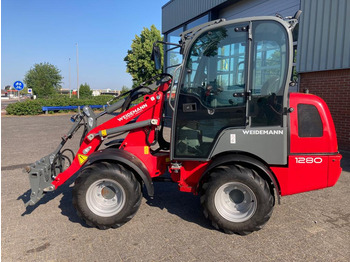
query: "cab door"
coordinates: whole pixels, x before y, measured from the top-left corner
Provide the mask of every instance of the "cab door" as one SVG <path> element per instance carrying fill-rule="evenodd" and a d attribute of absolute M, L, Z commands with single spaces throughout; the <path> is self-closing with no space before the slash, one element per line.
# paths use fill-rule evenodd
<path fill-rule="evenodd" d="M 218 135 L 224 129 L 228 127 L 244 127 L 246 124 L 246 74 L 248 51 L 248 23 L 244 24 L 239 24 L 222 26 L 203 33 L 193 42 L 188 54 L 187 59 L 184 63 L 185 68 L 180 80 L 179 90 L 177 90 L 177 101 L 172 132 L 172 159 L 207 159 Z"/>

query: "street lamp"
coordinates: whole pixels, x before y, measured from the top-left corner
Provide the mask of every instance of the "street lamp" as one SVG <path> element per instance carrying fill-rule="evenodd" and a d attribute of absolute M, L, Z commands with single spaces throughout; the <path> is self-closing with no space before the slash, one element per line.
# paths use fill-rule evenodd
<path fill-rule="evenodd" d="M 71 93 L 72 95 L 71 88 L 71 66 L 70 62 L 71 58 L 69 58 L 69 89 L 70 97 L 71 99 Z"/>
<path fill-rule="evenodd" d="M 78 53 L 78 43 L 76 43 L 76 52 L 77 68 L 77 97 L 79 100 L 79 68 Z"/>

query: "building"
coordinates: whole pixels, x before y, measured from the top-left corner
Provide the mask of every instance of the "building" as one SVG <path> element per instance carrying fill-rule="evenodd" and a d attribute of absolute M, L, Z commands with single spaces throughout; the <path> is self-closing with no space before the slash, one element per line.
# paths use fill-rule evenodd
<path fill-rule="evenodd" d="M 101 95 L 114 95 L 119 96 L 121 92 L 120 90 L 104 89 L 100 90 L 99 90 Z"/>
<path fill-rule="evenodd" d="M 112 95 L 119 96 L 121 92 L 122 91 L 117 90 L 107 89 L 103 89 L 99 90 L 93 90 L 92 96 L 93 94 L 93 96 L 106 95 Z"/>
<path fill-rule="evenodd" d="M 107 89 L 103 89 L 99 90 L 92 90 L 92 96 L 107 95 L 115 95 L 119 96 L 121 92 L 122 91 L 117 90 Z M 60 94 L 70 94 L 70 92 L 73 96 L 77 96 L 77 91 L 76 89 L 72 90 L 66 89 L 61 88 L 60 90 Z"/>
<path fill-rule="evenodd" d="M 294 44 L 297 51 L 296 68 L 299 75 L 299 91 L 306 90 L 321 97 L 327 102 L 333 117 L 337 131 L 339 148 L 350 152 L 350 19 L 350 1 L 346 0 L 228 0 L 171 0 L 162 7 L 162 31 L 167 42 L 177 43 L 180 39 L 180 33 L 197 25 L 217 19 L 223 18 L 227 20 L 252 16 L 270 15 L 274 16 L 278 14 L 283 17 L 292 16 L 299 10 L 303 11 L 300 20 L 298 32 L 295 36 Z M 174 73 L 175 68 L 183 61 L 178 48 L 167 46 L 165 50 L 165 70 L 169 73 Z"/>

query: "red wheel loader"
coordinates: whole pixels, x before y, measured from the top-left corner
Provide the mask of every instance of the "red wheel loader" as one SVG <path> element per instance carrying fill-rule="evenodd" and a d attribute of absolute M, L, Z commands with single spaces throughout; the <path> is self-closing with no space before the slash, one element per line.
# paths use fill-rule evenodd
<path fill-rule="evenodd" d="M 76 174 L 73 192 L 73 204 L 79 216 L 89 225 L 103 229 L 119 227 L 131 219 L 139 208 L 143 188 L 150 197 L 154 195 L 153 181 L 165 174 L 170 175 L 172 181 L 177 183 L 180 191 L 199 194 L 204 215 L 209 219 L 214 227 L 228 233 L 247 234 L 260 229 L 269 219 L 276 201 L 282 196 L 334 186 L 341 172 L 335 128 L 328 107 L 322 99 L 314 95 L 301 93 L 290 93 L 288 89 L 291 83 L 293 52 L 292 30 L 298 22 L 297 16 L 282 19 L 278 17 L 256 17 L 226 21 L 221 19 L 203 24 L 182 33 L 180 42 L 175 44 L 183 56 L 183 62 L 175 70 L 176 82 L 170 74 L 161 74 L 121 96 L 101 113 L 97 115 L 86 105 L 81 112 L 72 117 L 73 126 L 54 152 L 27 167 L 31 188 L 31 196 L 27 205 L 34 205 L 48 192 L 55 190 Z M 80 127 L 85 128 L 77 154 L 63 147 Z M 170 139 L 164 138 L 165 108 L 170 108 L 172 116 Z M 156 67 L 160 66 L 159 43 L 155 43 L 152 56 Z M 98 125 L 97 121 L 100 116 L 119 111 L 115 117 Z M 143 96 L 143 102 L 133 106 L 131 102 Z M 120 135 L 126 133 L 125 139 L 115 139 Z M 68 158 L 67 153 L 73 154 L 73 159 Z M 166 46 L 172 43 L 160 42 Z"/>

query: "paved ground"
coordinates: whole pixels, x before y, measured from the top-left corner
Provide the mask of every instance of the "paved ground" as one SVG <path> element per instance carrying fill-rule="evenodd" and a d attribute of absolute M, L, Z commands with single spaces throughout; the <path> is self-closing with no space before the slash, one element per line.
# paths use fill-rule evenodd
<path fill-rule="evenodd" d="M 336 186 L 322 190 L 284 197 L 281 205 L 276 206 L 271 219 L 262 230 L 247 236 L 227 235 L 213 229 L 202 215 L 198 198 L 187 193 L 178 192 L 176 184 L 155 183 L 155 200 L 143 199 L 141 207 L 135 217 L 121 228 L 104 231 L 88 227 L 82 223 L 76 215 L 71 203 L 71 185 L 65 185 L 44 199 L 42 204 L 35 208 L 25 210 L 23 202 L 28 200 L 29 183 L 26 174 L 22 173 L 22 167 L 37 160 L 52 151 L 60 141 L 60 136 L 64 134 L 70 126 L 69 115 L 58 116 L 14 117 L 2 117 L 1 192 L 1 210 L 2 222 L 1 261 L 275 261 L 350 261 L 350 154 L 346 154 L 342 162 L 344 170 Z"/>

